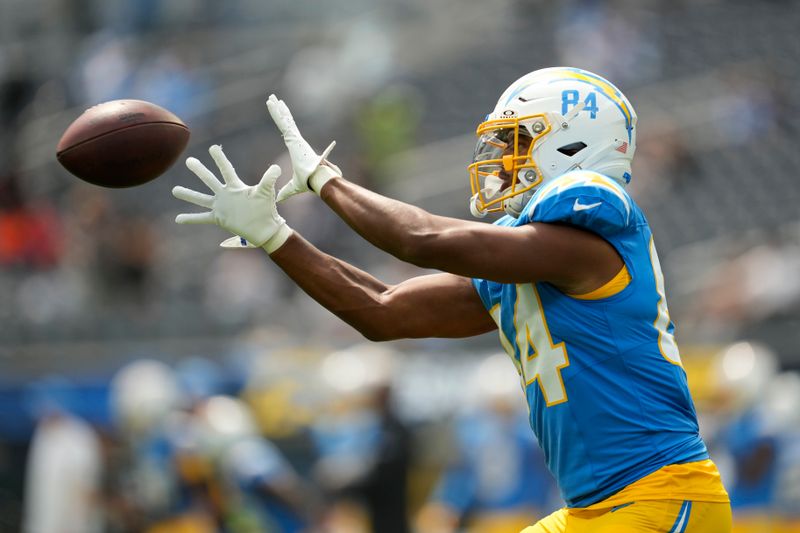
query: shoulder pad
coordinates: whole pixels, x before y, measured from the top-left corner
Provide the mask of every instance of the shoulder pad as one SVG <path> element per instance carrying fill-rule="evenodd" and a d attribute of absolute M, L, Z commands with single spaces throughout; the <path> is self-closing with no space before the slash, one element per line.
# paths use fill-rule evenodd
<path fill-rule="evenodd" d="M 598 173 L 589 171 L 573 171 L 559 177 L 542 187 L 531 199 L 520 218 L 526 217 L 524 222 L 563 222 L 588 229 L 601 234 L 612 234 L 627 228 L 633 219 L 631 199 L 622 187 L 612 179 Z"/>

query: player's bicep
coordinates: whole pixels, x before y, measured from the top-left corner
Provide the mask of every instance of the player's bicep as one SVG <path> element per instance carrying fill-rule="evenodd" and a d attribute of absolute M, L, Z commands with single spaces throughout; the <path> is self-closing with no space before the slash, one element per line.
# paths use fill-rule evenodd
<path fill-rule="evenodd" d="M 440 239 L 436 253 L 436 264 L 430 266 L 465 276 L 505 283 L 526 283 L 538 281 L 548 281 L 560 286 L 592 287 L 612 278 L 622 266 L 622 261 L 614 248 L 606 240 L 591 232 L 570 226 L 554 224 L 533 223 L 517 227 L 505 227 L 483 224 L 465 225 L 451 235 Z"/>
<path fill-rule="evenodd" d="M 386 324 L 387 338 L 424 338 L 428 337 L 459 338 L 477 335 L 496 329 L 496 325 L 482 303 L 469 278 L 447 273 L 441 273 L 412 278 L 390 288 L 381 296 L 382 319 Z"/>

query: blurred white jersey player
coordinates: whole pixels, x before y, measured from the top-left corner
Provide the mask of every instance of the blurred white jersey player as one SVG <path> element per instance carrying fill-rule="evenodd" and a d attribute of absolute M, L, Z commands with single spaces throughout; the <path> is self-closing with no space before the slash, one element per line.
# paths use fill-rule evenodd
<path fill-rule="evenodd" d="M 101 527 L 98 496 L 100 488 L 102 468 L 101 447 L 98 436 L 88 423 L 62 411 L 50 410 L 39 422 L 34 432 L 28 457 L 26 473 L 23 532 L 28 533 L 92 533 L 102 531 Z"/>

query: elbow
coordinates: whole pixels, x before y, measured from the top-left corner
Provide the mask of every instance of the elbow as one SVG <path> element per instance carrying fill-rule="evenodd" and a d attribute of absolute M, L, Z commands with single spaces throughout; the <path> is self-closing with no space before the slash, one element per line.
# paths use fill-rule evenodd
<path fill-rule="evenodd" d="M 377 320 L 373 319 L 359 325 L 355 327 L 364 338 L 372 342 L 386 342 L 406 338 L 401 333 L 398 324 L 394 324 L 389 320 Z"/>
<path fill-rule="evenodd" d="M 373 328 L 363 328 L 359 331 L 368 341 L 375 342 L 386 342 L 399 339 L 401 337 L 391 334 L 390 332 L 379 329 Z"/>
<path fill-rule="evenodd" d="M 398 252 L 394 256 L 403 261 L 424 268 L 430 268 L 435 266 L 435 261 L 437 257 L 441 257 L 441 251 L 437 250 L 440 240 L 438 235 L 433 233 L 409 233 L 398 245 Z"/>

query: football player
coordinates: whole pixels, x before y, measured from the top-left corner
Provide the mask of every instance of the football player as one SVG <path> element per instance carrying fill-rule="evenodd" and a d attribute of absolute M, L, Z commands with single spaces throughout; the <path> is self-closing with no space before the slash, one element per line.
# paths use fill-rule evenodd
<path fill-rule="evenodd" d="M 470 207 L 473 214 L 506 213 L 492 224 L 442 217 L 375 193 L 346 180 L 338 167 L 326 161 L 333 144 L 319 156 L 301 136 L 287 106 L 272 94 L 266 104 L 288 148 L 293 168 L 292 180 L 275 195 L 274 185 L 281 171 L 273 164 L 256 187 L 242 182 L 218 145 L 209 149 L 225 183 L 193 157 L 186 164 L 213 191 L 213 196 L 177 187 L 172 194 L 210 211 L 177 215 L 177 223 L 215 223 L 237 236 L 222 242 L 227 247 L 263 247 L 273 261 L 310 296 L 373 341 L 428 337 L 468 337 L 496 329 L 521 378 L 530 412 L 530 422 L 567 506 L 525 529 L 525 533 L 669 531 L 713 533 L 731 531 L 729 498 L 701 437 L 666 302 L 664 280 L 648 222 L 624 188 L 631 179 L 630 165 L 636 148 L 636 115 L 628 99 L 608 81 L 585 70 L 559 67 L 532 71 L 509 86 L 477 130 L 478 142 L 469 170 L 472 192 Z M 442 271 L 390 285 L 351 265 L 318 250 L 287 226 L 276 210 L 277 201 L 311 190 L 356 232 L 382 250 L 412 264 Z"/>

